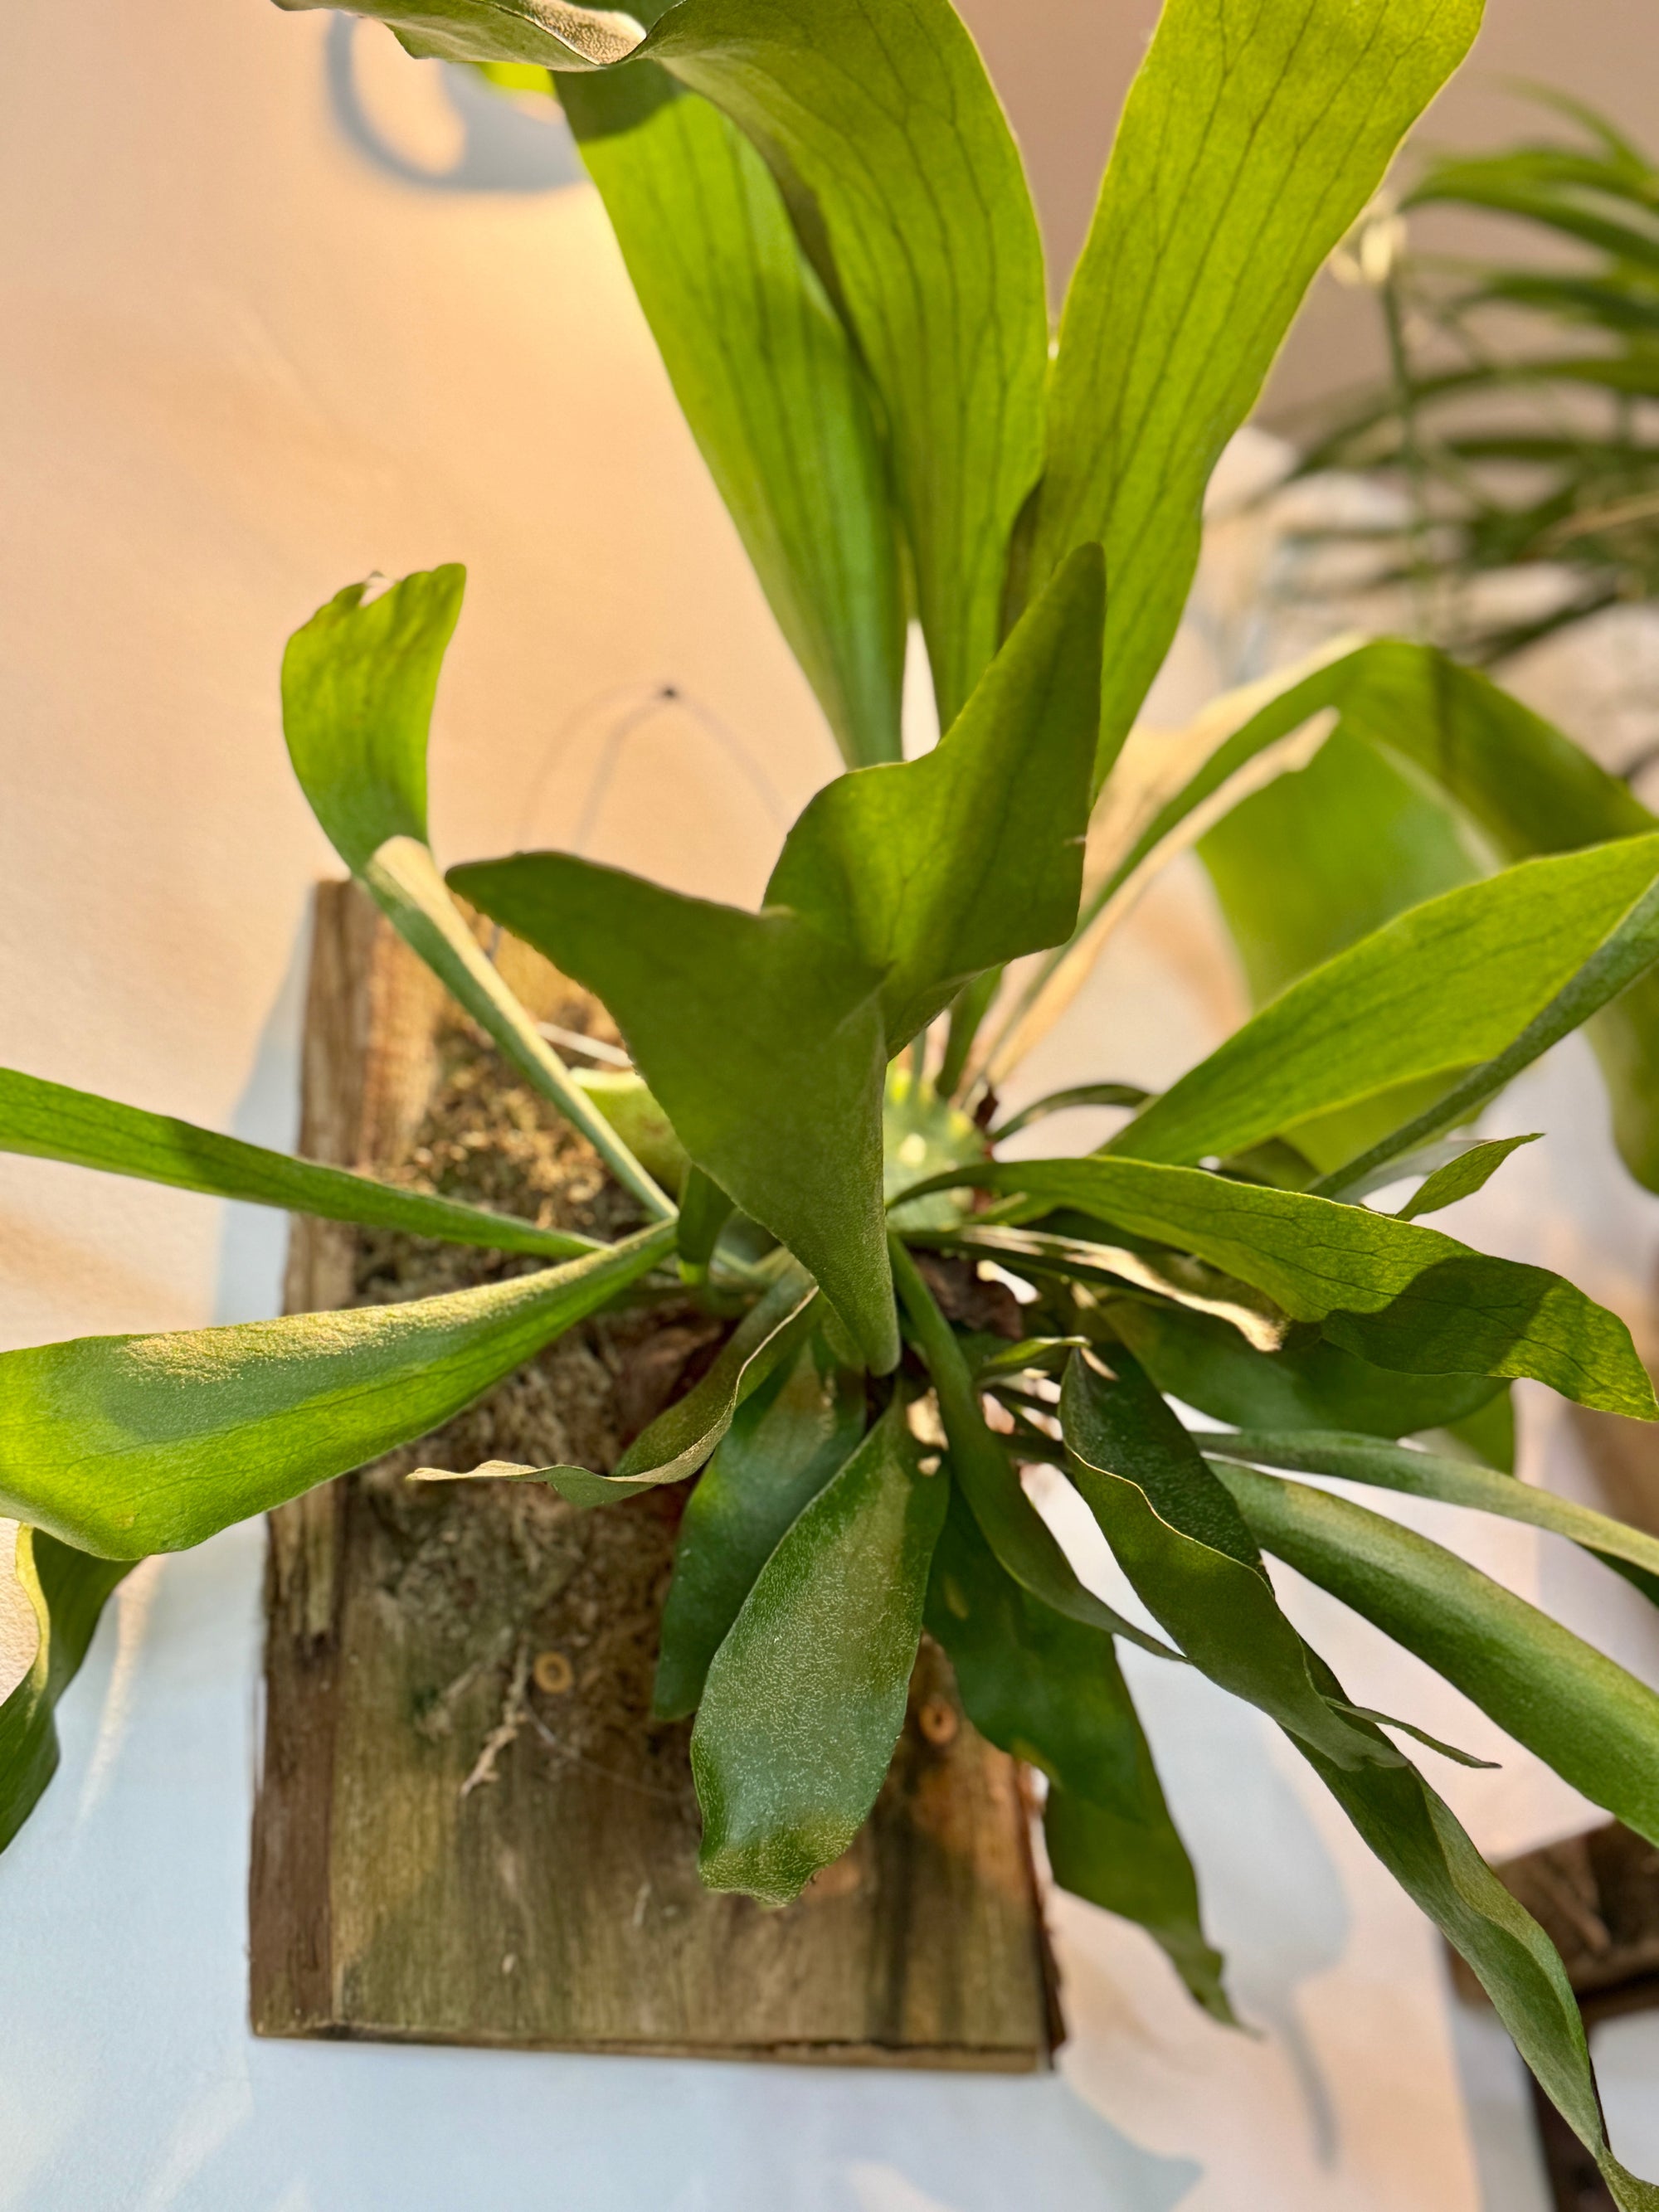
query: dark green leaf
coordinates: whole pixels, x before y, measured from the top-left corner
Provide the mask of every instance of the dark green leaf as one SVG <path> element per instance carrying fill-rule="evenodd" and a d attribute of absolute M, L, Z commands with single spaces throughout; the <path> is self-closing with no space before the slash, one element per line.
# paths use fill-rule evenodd
<path fill-rule="evenodd" d="M 0 1150 L 44 1157 L 224 1198 L 505 1251 L 564 1257 L 598 1249 L 594 1240 L 455 1201 L 376 1182 L 364 1176 L 299 1160 L 189 1124 L 9 1069 L 0 1069 Z"/>
<path fill-rule="evenodd" d="M 631 1054 L 693 1159 L 745 1212 L 781 1240 L 817 1279 L 875 1370 L 887 1372 L 898 1358 L 897 1328 L 883 1236 L 881 1115 L 885 1051 L 878 994 L 881 975 L 788 909 L 769 908 L 757 915 L 671 892 L 623 872 L 560 854 L 534 854 L 457 868 L 449 879 L 462 894 L 599 994 L 623 1029 Z"/>
<path fill-rule="evenodd" d="M 1377 1755 L 1374 1744 L 1338 1713 L 1314 1686 L 1302 1641 L 1279 1609 L 1252 1536 L 1231 1498 L 1128 1353 L 1113 1346 L 1113 1373 L 1105 1375 L 1074 1354 L 1063 1384 L 1061 1411 L 1068 1471 L 1143 1602 L 1191 1662 L 1222 1687 L 1257 1706 L 1346 1766 Z"/>
<path fill-rule="evenodd" d="M 1389 1438 L 1459 1420 L 1492 1398 L 1504 1386 L 1482 1375 L 1410 1376 L 1378 1368 L 1328 1342 L 1294 1343 L 1273 1352 L 1257 1350 L 1228 1322 L 1210 1315 L 1123 1298 L 1109 1306 L 1111 1323 L 1164 1392 L 1215 1418 L 1260 1429 L 1344 1429 Z"/>
<path fill-rule="evenodd" d="M 1036 1205 L 1073 1207 L 1142 1237 L 1183 1248 L 1266 1292 L 1296 1319 L 1319 1322 L 1327 1339 L 1376 1365 L 1412 1373 L 1533 1376 L 1581 1403 L 1644 1419 L 1659 1418 L 1651 1385 L 1623 1322 L 1554 1273 L 1481 1255 L 1435 1230 L 1311 1195 L 1238 1182 L 1196 1170 L 1117 1158 L 994 1163 L 963 1168 L 923 1188 L 948 1182 L 1024 1194 Z"/>
<path fill-rule="evenodd" d="M 976 1729 L 1001 1748 L 1098 1803 L 1128 1806 L 1142 1788 L 1144 1743 L 1107 1631 L 1064 1617 L 1024 1589 L 998 1562 L 958 1487 L 955 1492 L 934 1556 L 926 1614 L 926 1626 L 950 1656 L 965 1710 Z"/>
<path fill-rule="evenodd" d="M 1058 1540 L 1025 1492 L 1006 1451 L 988 1427 L 966 1357 L 902 1241 L 892 1239 L 893 1272 L 906 1317 L 933 1382 L 951 1451 L 953 1476 L 1001 1568 L 1024 1589 L 1065 1618 L 1119 1636 L 1166 1657 L 1175 1656 L 1158 1640 L 1137 1627 L 1082 1585 Z"/>
<path fill-rule="evenodd" d="M 1222 1982 L 1222 1961 L 1203 1934 L 1195 1875 L 1165 1802 L 1151 1753 L 1108 1634 L 1060 1615 L 1027 1594 L 998 1564 L 960 1493 L 956 1492 L 934 1554 L 926 1625 L 951 1657 L 965 1710 L 979 1733 L 1051 1778 L 1045 1820 L 1052 1871 L 1061 1886 L 1146 1927 L 1168 1954 L 1195 1998 L 1220 2020 L 1233 2019 Z"/>
<path fill-rule="evenodd" d="M 766 891 L 768 904 L 788 906 L 883 973 L 882 1003 L 889 1054 L 896 1054 L 978 973 L 1065 939 L 1077 919 L 1097 708 L 1103 579 L 1098 547 L 1082 547 L 1023 618 L 940 744 L 915 761 L 839 777 L 818 793 L 792 829 Z"/>
<path fill-rule="evenodd" d="M 1173 638 L 1197 560 L 1203 490 L 1226 441 L 1247 415 L 1307 285 L 1378 185 L 1400 139 L 1465 52 L 1480 20 L 1479 0 L 1288 0 L 1267 9 L 1243 0 L 1170 0 L 1125 107 L 1091 234 L 1067 298 L 1055 371 L 1034 569 L 1038 582 L 1079 541 L 1103 543 L 1110 584 L 1099 776 L 1109 768 Z"/>
<path fill-rule="evenodd" d="M 0 1354 L 0 1509 L 99 1557 L 129 1559 L 195 1545 L 228 1524 L 269 1509 L 433 1428 L 672 1251 L 672 1228 L 665 1224 L 554 1268 L 419 1301 L 156 1335 L 89 1338 Z"/>
<path fill-rule="evenodd" d="M 17 1531 L 15 1576 L 37 1622 L 38 1644 L 29 1670 L 0 1703 L 0 1852 L 5 1849 L 23 1824 L 57 1769 L 59 1753 L 54 1717 L 56 1705 L 80 1668 L 105 1602 L 133 1563 L 95 1559 L 59 1542 L 48 1534 L 26 1526 Z"/>
<path fill-rule="evenodd" d="M 710 102 L 686 93 L 661 68 L 643 60 L 616 71 L 567 78 L 562 104 L 608 213 L 680 403 L 785 634 L 814 688 L 849 766 L 897 759 L 905 630 L 896 529 L 868 384 L 848 336 L 799 244 L 778 186 L 747 137 Z"/>
<path fill-rule="evenodd" d="M 1315 1431 L 1277 1435 L 1254 1428 L 1199 1441 L 1206 1451 L 1304 1473 L 1333 1476 L 1486 1512 L 1546 1529 L 1587 1549 L 1659 1599 L 1659 1540 L 1567 1498 L 1492 1468 L 1428 1452 L 1380 1443 L 1371 1437 Z"/>
<path fill-rule="evenodd" d="M 678 1718 L 694 1711 L 700 1700 L 708 1668 L 761 1569 L 793 1521 L 852 1453 L 864 1428 L 865 1392 L 862 1378 L 821 1358 L 817 1345 L 802 1346 L 793 1363 L 744 1401 L 692 1492 L 681 1525 L 673 1577 L 663 1613 L 653 1710 L 662 1718 Z"/>
<path fill-rule="evenodd" d="M 1607 2142 L 1583 2021 L 1561 1960 L 1544 1932 L 1487 1867 L 1449 1809 L 1410 1764 L 1342 1770 L 1298 1740 L 1296 1743 L 1345 1810 L 1363 1839 L 1473 1968 L 1522 2057 L 1557 2107 L 1594 2155 L 1621 2212 L 1659 2212 L 1659 2191 L 1630 2174 L 1613 2155 Z M 1326 1674 L 1328 1691 L 1340 1694 L 1334 1678 Z"/>
<path fill-rule="evenodd" d="M 1411 1078 L 1453 1074 L 1502 1051 L 1589 959 L 1650 887 L 1659 869 L 1659 836 L 1625 839 L 1587 850 L 1529 860 L 1414 907 L 1299 980 L 1118 1133 L 1107 1149 L 1128 1157 L 1181 1162 L 1234 1152 L 1283 1131 L 1297 1141 L 1296 1125 L 1356 1102 Z"/>
<path fill-rule="evenodd" d="M 1001 969 L 989 969 L 965 986 L 952 1006 L 945 1047 L 936 1080 L 940 1095 L 953 1099 L 958 1095 L 979 1030 L 1003 981 Z"/>
<path fill-rule="evenodd" d="M 690 1748 L 704 1829 L 698 1868 L 708 1887 L 742 1891 L 773 1905 L 789 1903 L 814 1873 L 846 1850 L 877 1798 L 905 1714 L 908 1686 L 919 1643 L 929 1564 L 946 1507 L 948 1478 L 920 1474 L 899 1396 L 863 1443 L 791 1526 L 766 1562 L 710 1666 Z"/>
<path fill-rule="evenodd" d="M 1224 1322 L 1248 1342 L 1266 1352 L 1279 1349 L 1290 1326 L 1286 1313 L 1249 1285 L 1184 1254 L 1142 1238 L 1108 1243 L 1099 1237 L 1063 1233 L 1062 1229 L 1095 1229 L 1087 1218 L 1061 1213 L 1048 1216 L 1054 1227 L 1040 1229 L 970 1221 L 937 1238 L 970 1257 L 983 1255 L 1024 1274 L 1119 1289 L 1132 1285 Z"/>
<path fill-rule="evenodd" d="M 1451 1681 L 1510 1734 L 1589 1797 L 1651 1840 L 1659 1842 L 1659 1696 L 1547 1616 L 1433 1541 L 1359 1505 L 1305 1485 L 1218 1461 L 1217 1470 L 1257 1537 L 1276 1556 L 1363 1615 Z"/>
<path fill-rule="evenodd" d="M 672 1216 L 672 1204 L 562 1065 L 485 956 L 447 894 L 426 841 L 426 752 L 431 712 L 442 659 L 459 614 L 465 571 L 454 565 L 410 576 L 370 599 L 366 583 L 347 586 L 289 639 L 282 666 L 284 732 L 297 779 L 331 842 L 398 931 L 522 1073 L 587 1137 L 619 1182 L 656 1218 Z M 454 15 L 497 12 L 479 0 L 455 0 Z"/>
<path fill-rule="evenodd" d="M 894 490 L 914 559 L 916 598 L 943 727 L 950 727 L 999 644 L 1006 555 L 1013 524 L 1040 472 L 1048 331 L 1040 238 L 1016 147 L 969 36 L 946 0 L 687 0 L 662 18 L 644 51 L 722 108 L 745 131 L 772 166 L 878 392 L 890 441 Z"/>
<path fill-rule="evenodd" d="M 1483 1407 L 1441 1425 L 1444 1437 L 1460 1455 L 1472 1455 L 1480 1463 L 1512 1476 L 1516 1470 L 1517 1429 L 1513 1385 L 1506 1385 Z"/>
<path fill-rule="evenodd" d="M 695 1164 L 689 1168 L 681 1193 L 677 1244 L 683 1274 L 688 1281 L 700 1281 L 705 1277 L 720 1234 L 733 1212 L 732 1200 Z"/>
<path fill-rule="evenodd" d="M 1044 1837 L 1051 1873 L 1060 1887 L 1146 1928 L 1163 1948 L 1194 2000 L 1223 2025 L 1238 2025 L 1224 1986 L 1223 1956 L 1210 1945 L 1203 1929 L 1195 1877 L 1183 1844 L 1163 1804 L 1154 1774 L 1149 1776 L 1163 1819 L 1148 1804 L 1145 1817 L 1083 1798 L 1063 1786 L 1051 1786 L 1044 1806 Z"/>

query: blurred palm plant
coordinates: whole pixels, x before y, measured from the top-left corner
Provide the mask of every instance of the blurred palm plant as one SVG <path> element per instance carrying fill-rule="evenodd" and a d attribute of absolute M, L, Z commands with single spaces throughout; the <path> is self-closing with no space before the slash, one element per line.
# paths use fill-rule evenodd
<path fill-rule="evenodd" d="M 1490 666 L 1609 607 L 1651 599 L 1659 587 L 1659 172 L 1643 149 L 1581 104 L 1539 90 L 1534 96 L 1577 126 L 1573 137 L 1530 140 L 1484 155 L 1434 160 L 1397 206 L 1374 204 L 1340 253 L 1337 274 L 1376 288 L 1389 345 L 1389 383 L 1342 406 L 1304 453 L 1298 477 L 1353 471 L 1403 494 L 1393 514 L 1310 533 L 1323 544 L 1372 542 L 1380 555 L 1368 584 L 1406 594 L 1413 628 L 1463 659 Z M 1505 218 L 1504 234 L 1488 258 L 1419 249 L 1408 218 L 1439 208 Z M 1572 248 L 1562 262 L 1547 250 Z"/>

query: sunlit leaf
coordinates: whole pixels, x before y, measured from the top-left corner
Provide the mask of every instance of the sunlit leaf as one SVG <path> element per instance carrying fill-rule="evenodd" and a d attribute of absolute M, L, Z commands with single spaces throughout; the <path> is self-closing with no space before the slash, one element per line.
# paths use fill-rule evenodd
<path fill-rule="evenodd" d="M 672 1252 L 673 1230 L 665 1224 L 557 1267 L 427 1299 L 155 1335 L 93 1337 L 0 1354 L 0 1510 L 100 1557 L 125 1559 L 185 1547 L 431 1430 Z"/>
<path fill-rule="evenodd" d="M 1148 1238 L 1187 1249 L 1265 1291 L 1296 1319 L 1319 1322 L 1324 1337 L 1375 1364 L 1412 1373 L 1532 1376 L 1578 1402 L 1648 1419 L 1659 1417 L 1650 1382 L 1622 1322 L 1553 1273 L 1481 1255 L 1436 1230 L 1316 1196 L 1236 1182 L 1197 1170 L 1098 1156 L 1083 1160 L 987 1163 L 932 1180 L 1024 1194 L 1034 1206 L 1072 1207 Z"/>
<path fill-rule="evenodd" d="M 57 1769 L 59 1753 L 54 1716 L 56 1705 L 82 1664 L 106 1601 L 131 1567 L 132 1561 L 95 1559 L 27 1525 L 17 1531 L 14 1577 L 36 1621 L 38 1643 L 29 1669 L 0 1703 L 0 1851 L 4 1850 L 25 1821 Z"/>
<path fill-rule="evenodd" d="M 347 586 L 289 639 L 283 660 L 283 730 L 298 781 L 332 844 L 398 930 L 499 1045 L 507 1058 L 587 1137 L 619 1182 L 659 1218 L 672 1214 L 672 1204 L 572 1077 L 484 955 L 447 893 L 427 842 L 427 745 L 431 712 L 443 658 L 459 612 L 465 571 L 454 564 L 412 575 L 372 597 L 368 583 Z"/>
<path fill-rule="evenodd" d="M 605 65 L 625 58 L 641 40 L 641 27 L 628 14 L 573 4 L 571 0 L 380 0 L 358 11 L 387 24 L 411 54 L 456 61 L 530 64 L 567 70 Z M 275 0 L 277 6 L 297 10 L 330 3 L 330 0 Z"/>
<path fill-rule="evenodd" d="M 611 1474 L 601 1474 L 582 1467 L 560 1464 L 538 1468 L 495 1460 L 468 1470 L 415 1468 L 412 1478 L 430 1481 L 503 1480 L 544 1482 L 574 1503 L 588 1508 L 619 1503 L 645 1489 L 685 1480 L 704 1464 L 726 1433 L 738 1408 L 793 1352 L 811 1324 L 816 1288 L 799 1268 L 787 1269 L 747 1311 L 706 1374 L 689 1391 L 655 1418 L 626 1449 Z"/>
<path fill-rule="evenodd" d="M 1659 884 L 1648 891 L 1572 977 L 1503 1051 L 1463 1076 L 1429 1109 L 1310 1187 L 1318 1194 L 1346 1194 L 1350 1188 L 1375 1182 L 1378 1169 L 1408 1157 L 1477 1111 L 1560 1040 L 1584 1024 L 1590 1015 L 1619 1016 L 1619 1024 L 1595 1039 L 1612 1087 L 1615 1134 L 1632 1130 L 1626 1109 L 1641 1096 L 1638 1084 L 1650 1037 L 1643 1008 L 1653 985 L 1649 971 L 1659 959 Z M 1627 1165 L 1645 1179 L 1649 1171 L 1621 1137 Z"/>
<path fill-rule="evenodd" d="M 939 745 L 915 761 L 838 778 L 818 793 L 793 827 L 767 889 L 769 903 L 788 906 L 883 972 L 882 1000 L 889 1054 L 896 1053 L 976 974 L 1064 939 L 1077 920 L 1097 709 L 1103 577 L 1098 547 L 1081 547 L 1024 617 Z"/>
<path fill-rule="evenodd" d="M 1445 808 L 1424 785 L 1350 728 L 1338 726 L 1306 768 L 1285 773 L 1231 811 L 1198 845 L 1243 963 L 1254 1005 L 1263 1006 L 1302 976 L 1399 915 L 1484 872 Z"/>
<path fill-rule="evenodd" d="M 799 1514 L 765 1563 L 709 1668 L 690 1749 L 704 1827 L 698 1868 L 708 1887 L 741 1890 L 774 1905 L 786 1903 L 851 1844 L 880 1790 L 905 1713 L 908 1681 L 918 1649 L 929 1564 L 946 1507 L 948 1477 L 921 1474 L 899 1396 L 836 1475 Z"/>
<path fill-rule="evenodd" d="M 767 156 L 876 386 L 890 438 L 894 493 L 914 560 L 916 598 L 943 727 L 950 727 L 1000 641 L 1006 551 L 1016 519 L 1040 471 L 1048 331 L 1040 236 L 1012 137 L 967 31 L 945 0 L 685 0 L 659 23 L 644 52 L 729 113 Z"/>
<path fill-rule="evenodd" d="M 1479 0 L 1290 0 L 1267 9 L 1244 0 L 1170 0 L 1125 106 L 1088 241 L 1072 282 L 1060 333 L 1032 575 L 1038 583 L 1076 543 L 1103 543 L 1110 582 L 1099 774 L 1104 775 L 1173 638 L 1197 562 L 1203 489 L 1226 441 L 1249 412 L 1304 290 L 1376 187 L 1401 137 L 1466 52 L 1481 18 Z"/>
<path fill-rule="evenodd" d="M 1331 661 L 1287 688 L 1232 734 L 1202 775 L 1166 811 L 1149 838 L 1167 835 L 1184 809 L 1200 804 L 1218 780 L 1325 710 L 1339 711 L 1342 739 L 1367 744 L 1430 782 L 1501 862 L 1652 834 L 1656 818 L 1623 783 L 1547 723 L 1485 677 L 1425 647 L 1389 639 Z M 1601 998 L 1588 994 L 1574 1013 L 1575 1023 L 1595 1015 L 1589 1031 L 1608 1082 L 1619 1148 L 1633 1174 L 1651 1185 L 1659 1181 L 1659 984 L 1638 965 Z M 1402 871 L 1395 894 L 1400 907 L 1409 902 L 1417 878 Z M 1255 800 L 1239 810 L 1241 838 L 1249 838 Z M 1388 887 L 1365 873 L 1358 881 L 1387 896 Z M 1376 919 L 1373 897 L 1358 921 Z M 1269 809 L 1283 805 L 1269 789 Z"/>
<path fill-rule="evenodd" d="M 1109 1141 L 1111 1153 L 1181 1163 L 1231 1152 L 1322 1115 L 1411 1078 L 1454 1074 L 1504 1049 L 1595 953 L 1659 876 L 1659 837 L 1651 836 L 1525 862 L 1414 907 L 1298 980 Z"/>
<path fill-rule="evenodd" d="M 1409 1219 L 1443 1208 L 1478 1192 L 1516 1148 L 1539 1139 L 1541 1131 L 1469 1146 L 1428 1175 L 1417 1189 L 1396 1211 L 1398 1218 Z"/>
<path fill-rule="evenodd" d="M 849 766 L 897 758 L 905 633 L 896 525 L 868 381 L 847 332 L 798 238 L 777 185 L 748 138 L 709 101 L 689 94 L 655 64 L 641 60 L 620 70 L 567 78 L 562 105 L 615 229 L 631 278 L 684 410 L 781 628 L 812 684 Z"/>

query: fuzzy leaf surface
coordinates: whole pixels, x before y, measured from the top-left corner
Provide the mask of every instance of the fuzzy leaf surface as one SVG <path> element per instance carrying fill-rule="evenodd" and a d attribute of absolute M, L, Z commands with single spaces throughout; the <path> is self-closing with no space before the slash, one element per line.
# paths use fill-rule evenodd
<path fill-rule="evenodd" d="M 862 1381 L 845 1369 L 823 1369 L 814 1345 L 802 1346 L 791 1364 L 742 1404 L 689 1499 L 679 1534 L 673 1576 L 664 1609 L 653 1708 L 659 1717 L 676 1718 L 693 1712 L 700 1701 L 707 1671 L 763 1566 L 796 1517 L 849 1456 L 860 1439 L 866 1416 Z"/>
<path fill-rule="evenodd" d="M 103 1559 L 128 1559 L 193 1546 L 231 1523 L 265 1510 L 432 1429 L 585 1316 L 595 1310 L 672 1251 L 672 1229 L 665 1224 L 550 1269 L 427 1299 L 155 1335 L 93 1337 L 0 1354 L 0 1510 Z"/>
<path fill-rule="evenodd" d="M 771 1905 L 790 1903 L 813 1874 L 846 1850 L 875 1802 L 902 1726 L 920 1638 L 929 1565 L 947 1504 L 948 1477 L 921 1474 L 898 1398 L 858 1449 L 794 1522 L 768 1559 L 709 1668 L 690 1750 L 704 1828 L 698 1869 L 708 1887 L 744 1892 Z"/>

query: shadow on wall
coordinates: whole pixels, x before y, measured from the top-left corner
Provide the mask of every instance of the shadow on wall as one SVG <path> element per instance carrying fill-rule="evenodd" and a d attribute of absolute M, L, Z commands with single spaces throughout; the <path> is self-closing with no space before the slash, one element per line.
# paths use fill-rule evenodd
<path fill-rule="evenodd" d="M 543 115 L 495 92 L 472 70 L 460 64 L 434 64 L 441 70 L 445 96 L 461 129 L 461 144 L 455 160 L 445 169 L 428 168 L 404 152 L 375 125 L 357 82 L 356 60 L 360 20 L 337 14 L 330 21 L 325 49 L 327 101 L 332 121 L 353 149 L 377 168 L 406 184 L 431 191 L 532 194 L 556 191 L 582 179 L 585 174 L 565 120 L 550 99 Z"/>

